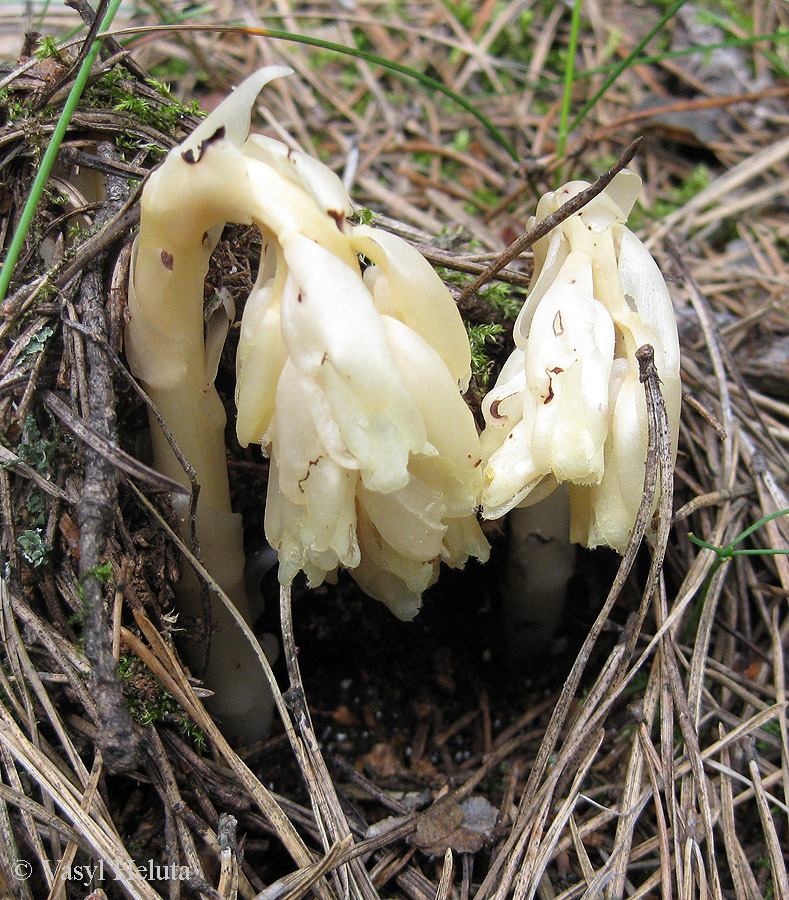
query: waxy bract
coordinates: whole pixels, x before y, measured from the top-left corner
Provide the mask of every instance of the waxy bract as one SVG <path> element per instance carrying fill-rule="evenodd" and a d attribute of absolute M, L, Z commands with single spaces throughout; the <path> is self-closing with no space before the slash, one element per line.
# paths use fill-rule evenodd
<path fill-rule="evenodd" d="M 642 497 L 648 436 L 645 399 L 635 352 L 642 344 L 652 344 L 667 410 L 675 454 L 680 408 L 679 350 L 675 318 L 667 287 L 653 258 L 624 224 L 638 193 L 641 179 L 626 170 L 615 177 L 606 190 L 534 244 L 535 268 L 531 289 L 514 327 L 515 349 L 482 407 L 487 425 L 482 437 L 485 465 L 484 516 L 494 519 L 516 506 L 537 503 L 564 481 L 569 485 L 571 508 L 570 539 L 590 547 L 605 545 L 624 550 Z M 589 185 L 584 182 L 572 182 L 542 197 L 536 219 L 543 219 Z"/>

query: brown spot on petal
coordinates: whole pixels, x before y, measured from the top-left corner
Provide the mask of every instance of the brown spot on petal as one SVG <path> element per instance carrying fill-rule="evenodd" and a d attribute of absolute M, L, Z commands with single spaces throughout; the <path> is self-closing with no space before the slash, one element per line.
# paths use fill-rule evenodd
<path fill-rule="evenodd" d="M 502 401 L 500 400 L 494 400 L 490 406 L 490 410 L 492 417 L 498 419 L 502 419 L 506 417 L 499 414 L 498 411 L 499 406 Z"/>
<path fill-rule="evenodd" d="M 220 126 L 214 133 L 199 144 L 196 156 L 192 148 L 181 153 L 182 159 L 189 164 L 196 164 L 202 157 L 206 148 L 212 143 L 225 138 L 225 126 Z"/>
<path fill-rule="evenodd" d="M 303 301 L 303 293 L 300 291 L 299 290 L 297 297 L 297 301 L 298 303 L 302 303 Z"/>
<path fill-rule="evenodd" d="M 557 337 L 564 333 L 564 329 L 562 320 L 561 311 L 559 310 L 556 314 L 553 321 L 553 334 Z"/>
<path fill-rule="evenodd" d="M 164 250 L 162 250 L 160 255 L 162 263 L 168 271 L 173 271 L 174 258 L 172 254 Z"/>
<path fill-rule="evenodd" d="M 481 466 L 482 460 L 480 457 L 474 464 L 474 468 Z"/>
<path fill-rule="evenodd" d="M 342 211 L 332 210 L 331 209 L 327 211 L 329 216 L 334 220 L 339 230 L 342 232 L 345 220 L 345 215 Z"/>
<path fill-rule="evenodd" d="M 565 370 L 562 368 L 557 366 L 551 369 L 546 368 L 546 373 L 549 381 L 548 388 L 548 394 L 544 400 L 545 405 L 549 404 L 553 399 L 555 395 L 552 386 L 551 374 L 560 374 Z"/>
<path fill-rule="evenodd" d="M 312 467 L 318 464 L 323 457 L 323 455 L 319 455 L 315 460 L 308 461 L 308 466 L 306 474 L 300 479 L 298 481 L 299 490 L 304 494 L 304 490 L 302 484 L 309 478 Z"/>

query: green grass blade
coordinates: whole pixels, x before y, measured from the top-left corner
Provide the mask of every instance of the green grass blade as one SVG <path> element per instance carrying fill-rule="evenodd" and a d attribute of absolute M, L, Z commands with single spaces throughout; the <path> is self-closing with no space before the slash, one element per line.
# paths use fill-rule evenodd
<path fill-rule="evenodd" d="M 626 58 L 616 65 L 612 72 L 593 96 L 585 105 L 575 118 L 568 128 L 568 133 L 572 132 L 583 120 L 587 113 L 594 107 L 597 102 L 607 91 L 620 75 L 624 71 L 634 63 L 645 46 L 664 26 L 688 0 L 677 0 L 651 30 L 647 33 Z"/>
<path fill-rule="evenodd" d="M 302 44 L 354 58 L 358 58 L 416 81 L 425 87 L 443 94 L 475 117 L 490 135 L 511 157 L 517 164 L 521 160 L 513 146 L 496 126 L 468 100 L 433 78 L 409 67 L 361 49 L 328 41 L 322 39 L 281 30 L 247 26 L 187 24 L 180 25 L 161 25 L 122 29 L 111 33 L 117 40 L 119 36 L 171 31 L 192 31 L 247 34 Z"/>
<path fill-rule="evenodd" d="M 768 515 L 760 519 L 751 525 L 738 535 L 727 547 L 732 548 L 737 544 L 741 542 L 755 531 L 767 523 L 775 519 L 789 515 L 789 509 L 782 509 Z"/>
<path fill-rule="evenodd" d="M 505 149 L 515 162 L 519 162 L 517 151 L 496 126 L 469 101 L 437 80 L 406 66 L 361 49 L 331 42 L 321 39 L 280 30 L 255 28 L 247 30 L 253 33 L 259 33 L 270 38 L 308 45 L 340 54 L 362 59 L 370 63 L 390 70 L 417 81 L 423 86 L 442 93 L 475 117 L 483 126 L 497 143 Z"/>
<path fill-rule="evenodd" d="M 570 36 L 564 75 L 564 87 L 556 151 L 558 160 L 563 157 L 567 139 L 569 132 L 567 127 L 572 99 L 572 90 L 575 82 L 574 73 L 575 58 L 580 27 L 581 0 L 575 0 L 572 12 Z"/>
<path fill-rule="evenodd" d="M 27 233 L 71 119 L 76 109 L 85 87 L 93 64 L 99 52 L 103 40 L 97 36 L 82 63 L 51 138 L 28 196 L 0 273 L 0 303 L 5 297 L 12 278 L 13 271 L 21 253 Z M 105 31 L 110 25 L 123 0 L 112 0 L 101 24 L 101 30 Z"/>
<path fill-rule="evenodd" d="M 740 38 L 730 38 L 721 41 L 675 50 L 640 56 L 632 61 L 631 66 L 648 65 L 674 59 L 701 54 L 720 49 L 743 48 L 766 42 L 780 43 L 789 39 L 789 30 L 778 30 L 774 33 L 762 34 Z M 575 73 L 575 83 L 598 75 L 606 75 L 620 68 L 620 62 L 596 67 Z M 535 84 L 535 88 L 545 88 L 562 82 L 564 77 L 555 76 L 540 78 Z M 779 62 L 780 71 L 784 76 L 789 70 L 783 64 Z"/>

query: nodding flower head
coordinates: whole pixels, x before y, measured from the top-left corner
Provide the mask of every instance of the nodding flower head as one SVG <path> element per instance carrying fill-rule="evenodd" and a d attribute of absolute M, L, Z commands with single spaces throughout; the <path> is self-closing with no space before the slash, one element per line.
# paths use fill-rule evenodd
<path fill-rule="evenodd" d="M 642 495 L 647 441 L 646 405 L 635 352 L 642 344 L 651 343 L 667 407 L 674 454 L 676 450 L 680 403 L 679 352 L 676 324 L 670 296 L 656 263 L 625 223 L 640 188 L 638 176 L 626 170 L 615 177 L 608 188 L 534 245 L 535 268 L 531 288 L 513 330 L 516 347 L 483 405 L 486 426 L 482 439 L 485 462 L 484 516 L 494 519 L 516 506 L 536 503 L 562 482 L 568 482 L 571 501 L 570 538 L 587 546 L 608 545 L 622 552 L 626 545 Z M 572 182 L 540 199 L 536 218 L 544 218 L 589 185 L 584 182 Z"/>
<path fill-rule="evenodd" d="M 489 549 L 473 514 L 482 488 L 481 449 L 473 418 L 461 395 L 470 379 L 470 349 L 465 327 L 448 290 L 433 269 L 413 247 L 390 233 L 348 221 L 352 203 L 337 176 L 317 161 L 274 140 L 252 135 L 240 147 L 244 176 L 249 185 L 248 215 L 262 233 L 261 264 L 242 318 L 237 361 L 237 434 L 241 444 L 260 443 L 271 458 L 265 524 L 267 540 L 280 552 L 280 580 L 286 584 L 302 569 L 313 586 L 344 565 L 367 593 L 385 602 L 400 618 L 411 618 L 419 608 L 422 591 L 436 579 L 441 561 L 461 567 L 470 555 L 485 559 Z"/>

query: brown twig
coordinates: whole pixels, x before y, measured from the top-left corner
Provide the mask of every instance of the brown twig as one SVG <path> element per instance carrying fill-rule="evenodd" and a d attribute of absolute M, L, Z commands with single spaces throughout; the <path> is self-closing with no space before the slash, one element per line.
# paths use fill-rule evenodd
<path fill-rule="evenodd" d="M 89 445 L 85 448 L 85 472 L 78 510 L 80 529 L 80 582 L 82 586 L 86 654 L 91 663 L 91 690 L 97 706 L 99 743 L 107 766 L 112 772 L 129 771 L 137 766 L 140 741 L 132 725 L 121 687 L 107 622 L 103 586 L 97 571 L 104 556 L 117 502 L 116 468 L 112 461 Z M 89 341 L 86 351 L 88 366 L 88 402 L 90 411 L 87 427 L 92 435 L 100 436 L 110 447 L 117 442 L 114 389 L 109 361 L 95 343 Z M 80 289 L 82 316 L 86 328 L 102 336 L 106 335 L 102 271 L 104 259 L 101 255 L 92 259 L 83 274 Z M 98 225 L 110 218 L 113 210 L 123 205 L 127 193 L 126 184 L 116 179 L 107 179 L 107 205 L 98 218 Z M 98 151 L 111 159 L 114 152 L 110 144 L 102 144 Z M 54 394 L 48 398 L 50 409 L 55 398 Z"/>
<path fill-rule="evenodd" d="M 643 139 L 639 137 L 631 143 L 613 166 L 592 184 L 565 203 L 554 212 L 536 224 L 515 241 L 469 285 L 465 287 L 457 299 L 458 304 L 462 303 L 489 281 L 510 262 L 527 250 L 537 241 L 570 216 L 577 212 L 602 192 L 618 173 L 623 170 L 636 154 Z"/>

